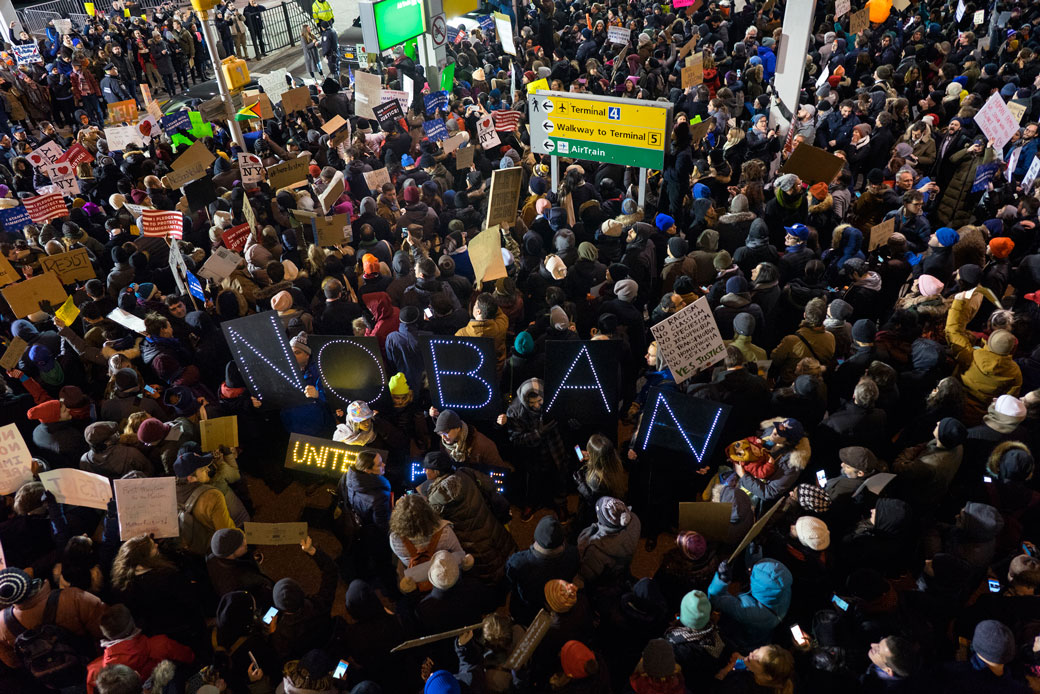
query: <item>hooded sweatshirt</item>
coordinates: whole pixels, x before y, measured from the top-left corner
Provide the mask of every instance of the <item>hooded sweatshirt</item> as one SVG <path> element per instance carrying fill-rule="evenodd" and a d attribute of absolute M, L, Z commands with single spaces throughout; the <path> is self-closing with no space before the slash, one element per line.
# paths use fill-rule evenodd
<path fill-rule="evenodd" d="M 745 652 L 769 643 L 774 629 L 779 625 L 787 613 L 791 600 L 792 575 L 785 565 L 773 559 L 764 559 L 755 564 L 751 570 L 749 590 L 736 596 L 729 594 L 728 585 L 716 574 L 708 590 L 713 609 L 722 612 L 719 627 L 722 634 L 739 652 Z"/>

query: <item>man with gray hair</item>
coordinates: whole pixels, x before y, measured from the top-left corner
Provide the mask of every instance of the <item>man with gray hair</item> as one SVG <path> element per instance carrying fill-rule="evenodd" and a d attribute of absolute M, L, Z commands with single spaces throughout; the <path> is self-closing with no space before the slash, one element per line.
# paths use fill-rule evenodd
<path fill-rule="evenodd" d="M 835 452 L 846 447 L 859 446 L 866 447 L 885 458 L 884 435 L 887 419 L 885 411 L 875 406 L 879 396 L 879 389 L 872 379 L 865 377 L 860 379 L 854 390 L 852 403 L 846 402 L 843 408 L 833 412 L 824 419 L 818 431 L 820 451 L 826 456 L 828 452 Z"/>

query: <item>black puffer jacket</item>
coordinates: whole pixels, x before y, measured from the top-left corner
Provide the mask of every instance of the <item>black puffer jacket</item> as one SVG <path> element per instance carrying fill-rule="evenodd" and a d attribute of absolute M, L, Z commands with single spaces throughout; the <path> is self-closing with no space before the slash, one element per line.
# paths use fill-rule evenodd
<path fill-rule="evenodd" d="M 464 549 L 475 558 L 472 574 L 482 580 L 496 582 L 504 578 L 505 564 L 516 548 L 514 539 L 493 514 L 486 497 L 497 493 L 489 476 L 470 468 L 461 468 L 452 475 L 435 480 L 430 488 L 429 501 L 432 507 L 446 520 L 452 523 L 454 531 Z"/>

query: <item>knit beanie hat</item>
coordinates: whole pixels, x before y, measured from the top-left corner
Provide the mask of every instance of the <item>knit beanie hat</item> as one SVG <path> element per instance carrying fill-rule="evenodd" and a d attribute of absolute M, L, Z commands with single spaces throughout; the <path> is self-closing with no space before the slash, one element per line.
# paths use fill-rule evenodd
<path fill-rule="evenodd" d="M 40 579 L 34 579 L 19 568 L 6 568 L 0 572 L 0 606 L 8 606 L 17 604 L 31 595 L 42 584 Z"/>
<path fill-rule="evenodd" d="M 573 679 L 583 679 L 591 674 L 598 672 L 595 655 L 589 648 L 579 641 L 572 640 L 565 643 L 561 650 L 560 657 L 563 673 Z"/>
<path fill-rule="evenodd" d="M 406 377 L 403 373 L 398 372 L 392 376 L 389 383 L 390 394 L 399 396 L 408 394 L 410 390 Z"/>
<path fill-rule="evenodd" d="M 733 319 L 733 327 L 736 334 L 746 336 L 750 336 L 754 333 L 756 326 L 756 320 L 752 314 L 746 312 L 742 312 Z"/>
<path fill-rule="evenodd" d="M 1007 664 L 1014 660 L 1016 652 L 1016 645 L 1013 632 L 1004 624 L 996 620 L 991 619 L 978 622 L 973 635 L 971 646 L 973 651 L 981 658 L 989 663 L 1000 664 Z"/>
<path fill-rule="evenodd" d="M 732 256 L 728 251 L 723 250 L 716 253 L 712 261 L 714 269 L 717 271 L 725 270 L 733 265 Z"/>
<path fill-rule="evenodd" d="M 877 329 L 874 321 L 867 319 L 860 319 L 855 322 L 852 329 L 852 338 L 856 341 L 862 343 L 873 343 L 876 337 Z"/>
<path fill-rule="evenodd" d="M 643 651 L 642 658 L 644 672 L 652 678 L 659 679 L 667 678 L 675 674 L 676 664 L 674 652 L 670 643 L 661 637 L 649 641 Z"/>
<path fill-rule="evenodd" d="M 932 275 L 924 274 L 918 278 L 918 290 L 922 296 L 929 297 L 938 295 L 944 289 L 944 283 Z"/>
<path fill-rule="evenodd" d="M 615 282 L 613 290 L 619 300 L 627 302 L 632 302 L 636 297 L 638 293 L 638 285 L 633 279 L 624 279 Z"/>
<path fill-rule="evenodd" d="M 564 531 L 560 523 L 553 515 L 549 514 L 540 519 L 534 531 L 534 541 L 541 549 L 552 550 L 563 546 L 564 542 Z"/>
<path fill-rule="evenodd" d="M 122 604 L 115 604 L 108 608 L 101 619 L 100 628 L 104 638 L 113 641 L 127 638 L 134 632 L 136 626 L 129 608 Z"/>
<path fill-rule="evenodd" d="M 272 599 L 275 607 L 282 611 L 289 612 L 297 612 L 304 606 L 305 596 L 303 589 L 295 579 L 291 578 L 283 578 L 274 584 Z"/>
<path fill-rule="evenodd" d="M 701 559 L 707 550 L 707 541 L 705 537 L 696 531 L 681 531 L 676 538 L 676 544 L 682 554 L 688 559 L 692 561 L 697 561 Z"/>
<path fill-rule="evenodd" d="M 693 590 L 686 594 L 681 601 L 679 617 L 679 621 L 687 628 L 697 630 L 703 629 L 710 619 L 712 609 L 710 600 L 704 592 L 697 590 Z"/>
<path fill-rule="evenodd" d="M 426 682 L 423 690 L 424 694 L 461 694 L 461 687 L 456 677 L 450 672 L 446 670 L 438 670 L 431 674 Z"/>
<path fill-rule="evenodd" d="M 940 445 L 945 448 L 950 449 L 963 444 L 967 438 L 967 429 L 964 424 L 957 419 L 952 417 L 946 417 L 939 421 L 937 439 Z"/>
<path fill-rule="evenodd" d="M 1011 332 L 1001 329 L 993 332 L 990 336 L 987 342 L 987 346 L 992 353 L 1002 356 L 1010 355 L 1017 345 L 1017 339 Z"/>
<path fill-rule="evenodd" d="M 575 585 L 559 579 L 547 581 L 544 587 L 544 595 L 546 603 L 550 609 L 555 613 L 561 614 L 569 612 L 574 606 L 577 600 L 577 593 L 578 589 Z"/>
<path fill-rule="evenodd" d="M 228 557 L 240 548 L 245 540 L 245 536 L 243 532 L 236 528 L 226 528 L 216 531 L 212 536 L 210 544 L 210 549 L 212 554 L 217 557 L 224 558 Z"/>
<path fill-rule="evenodd" d="M 621 499 L 606 496 L 600 498 L 596 504 L 596 510 L 598 523 L 608 528 L 617 529 L 627 527 L 632 517 L 631 512 Z"/>
<path fill-rule="evenodd" d="M 795 522 L 795 533 L 799 541 L 805 546 L 816 551 L 822 551 L 827 549 L 830 544 L 830 535 L 829 530 L 825 522 L 817 518 L 810 516 L 802 516 Z"/>
<path fill-rule="evenodd" d="M 578 256 L 582 259 L 589 261 L 597 261 L 599 253 L 595 245 L 589 242 L 585 241 L 578 245 Z"/>
<path fill-rule="evenodd" d="M 1010 238 L 1004 237 L 998 237 L 990 240 L 989 245 L 990 252 L 994 258 L 1001 259 L 1007 258 L 1013 250 L 1015 246 L 1014 242 Z"/>
<path fill-rule="evenodd" d="M 950 247 L 956 244 L 960 238 L 957 232 L 953 229 L 949 227 L 940 227 L 935 233 L 937 239 L 941 246 L 946 247 Z"/>
<path fill-rule="evenodd" d="M 853 306 L 847 302 L 841 299 L 835 299 L 828 304 L 827 312 L 830 317 L 840 321 L 846 321 L 852 314 L 854 310 Z"/>
<path fill-rule="evenodd" d="M 306 332 L 302 331 L 290 340 L 290 349 L 299 349 L 307 354 L 311 354 L 311 349 L 308 344 L 308 337 Z"/>
<path fill-rule="evenodd" d="M 514 341 L 514 349 L 517 354 L 524 356 L 531 354 L 534 350 L 535 345 L 533 337 L 526 331 L 520 331 L 517 335 Z"/>
<path fill-rule="evenodd" d="M 680 237 L 676 236 L 669 239 L 667 247 L 670 255 L 674 258 L 683 258 L 688 253 L 689 245 L 687 241 Z"/>
<path fill-rule="evenodd" d="M 146 301 L 152 299 L 153 297 L 158 291 L 155 285 L 147 282 L 136 285 L 135 295 L 139 300 Z"/>
<path fill-rule="evenodd" d="M 380 274 L 380 263 L 378 259 L 375 255 L 366 252 L 362 257 L 363 274 L 367 275 Z"/>
<path fill-rule="evenodd" d="M 148 418 L 138 428 L 137 434 L 138 440 L 147 445 L 155 445 L 162 441 L 168 433 L 170 426 L 155 418 Z"/>
<path fill-rule="evenodd" d="M 458 562 L 451 553 L 445 550 L 440 550 L 434 554 L 430 562 L 429 573 L 429 579 L 431 584 L 436 588 L 443 590 L 447 590 L 453 587 L 459 579 L 459 566 Z"/>
<path fill-rule="evenodd" d="M 658 213 L 655 219 L 655 225 L 659 231 L 664 231 L 676 225 L 673 217 L 663 213 Z"/>
<path fill-rule="evenodd" d="M 287 291 L 282 291 L 277 293 L 271 300 L 271 308 L 276 311 L 283 312 L 290 310 L 292 307 L 293 302 L 292 295 Z"/>

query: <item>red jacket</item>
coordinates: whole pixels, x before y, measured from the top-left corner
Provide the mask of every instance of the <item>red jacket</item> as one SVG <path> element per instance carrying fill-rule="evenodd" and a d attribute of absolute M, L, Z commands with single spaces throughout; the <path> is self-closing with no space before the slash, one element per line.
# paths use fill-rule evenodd
<path fill-rule="evenodd" d="M 136 636 L 116 642 L 106 647 L 102 656 L 89 664 L 87 672 L 87 694 L 94 694 L 95 690 L 94 684 L 100 670 L 106 666 L 116 664 L 126 665 L 138 673 L 143 681 L 149 677 L 155 667 L 163 660 L 167 659 L 188 664 L 194 660 L 194 655 L 191 649 L 163 635 L 149 637 L 139 632 Z"/>

